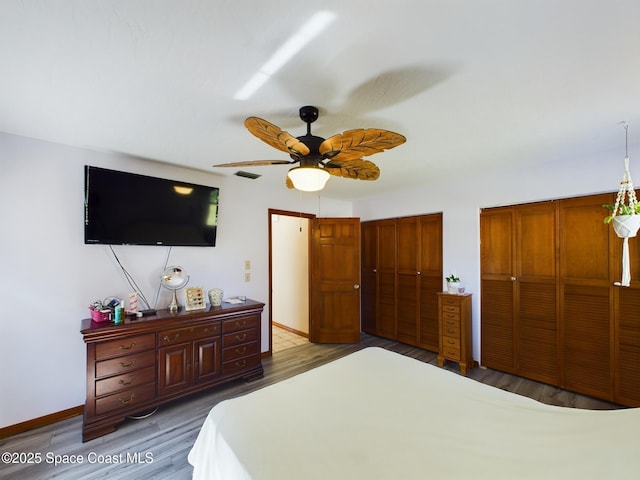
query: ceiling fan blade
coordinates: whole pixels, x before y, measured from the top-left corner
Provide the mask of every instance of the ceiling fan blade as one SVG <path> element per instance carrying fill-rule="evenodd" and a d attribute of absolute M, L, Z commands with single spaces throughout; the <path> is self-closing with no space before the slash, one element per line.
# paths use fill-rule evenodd
<path fill-rule="evenodd" d="M 319 148 L 320 153 L 331 160 L 354 160 L 393 148 L 405 142 L 406 138 L 402 135 L 389 131 L 378 129 L 357 129 L 353 130 L 349 130 L 331 137 L 322 142 Z"/>
<path fill-rule="evenodd" d="M 263 119 L 256 117 L 248 117 L 244 123 L 246 128 L 255 136 L 271 146 L 286 153 L 298 156 L 304 156 L 309 154 L 309 148 L 303 143 L 295 137 L 271 123 Z"/>
<path fill-rule="evenodd" d="M 220 164 L 213 165 L 213 167 L 229 167 L 252 166 L 264 166 L 271 165 L 288 164 L 295 163 L 294 161 L 278 160 L 257 160 L 253 161 L 245 161 L 235 162 Z"/>
<path fill-rule="evenodd" d="M 285 184 L 288 189 L 293 189 L 295 188 L 293 183 L 289 176 L 287 175 L 285 179 Z"/>
<path fill-rule="evenodd" d="M 377 165 L 370 161 L 361 159 L 341 161 L 334 161 L 333 159 L 325 165 L 324 169 L 331 175 L 347 178 L 372 181 L 377 179 L 380 175 L 380 171 Z"/>

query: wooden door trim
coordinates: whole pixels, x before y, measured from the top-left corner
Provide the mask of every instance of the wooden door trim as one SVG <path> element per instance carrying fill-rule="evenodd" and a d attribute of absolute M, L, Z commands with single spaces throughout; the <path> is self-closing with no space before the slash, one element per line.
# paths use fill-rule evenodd
<path fill-rule="evenodd" d="M 316 215 L 302 212 L 298 212 L 283 210 L 269 208 L 267 217 L 268 227 L 268 273 L 269 277 L 268 282 L 268 330 L 269 334 L 268 351 L 264 356 L 272 356 L 272 350 L 273 344 L 272 337 L 273 315 L 272 317 L 273 307 L 273 299 L 272 295 L 273 287 L 273 269 L 272 248 L 273 244 L 272 233 L 272 216 L 277 215 L 301 218 L 308 220 L 312 220 L 316 218 Z M 310 228 L 308 241 L 311 246 L 311 230 Z M 307 281 L 307 284 L 310 289 L 311 281 L 310 276 Z M 309 266 L 309 276 L 311 271 L 310 264 Z M 311 262 L 311 258 L 309 258 L 307 262 Z"/>

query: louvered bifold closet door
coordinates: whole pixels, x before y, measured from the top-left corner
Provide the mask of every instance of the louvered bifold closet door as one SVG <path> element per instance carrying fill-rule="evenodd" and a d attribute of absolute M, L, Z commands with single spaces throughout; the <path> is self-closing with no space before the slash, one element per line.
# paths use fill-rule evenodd
<path fill-rule="evenodd" d="M 557 201 L 516 206 L 516 287 L 517 295 L 515 320 L 516 340 L 516 374 L 547 383 L 556 384 L 558 380 L 558 348 L 557 269 L 558 244 L 557 233 Z"/>
<path fill-rule="evenodd" d="M 377 226 L 375 222 L 361 222 L 361 327 L 363 332 L 374 335 L 377 334 L 376 327 L 377 307 L 377 287 L 376 283 L 377 273 Z"/>
<path fill-rule="evenodd" d="M 515 245 L 513 232 L 515 224 L 514 211 L 513 207 L 482 209 L 480 217 L 481 257 L 481 365 L 510 373 L 515 373 L 515 328 L 514 321 L 516 284 L 514 275 Z"/>
<path fill-rule="evenodd" d="M 615 353 L 615 370 L 617 374 L 615 380 L 615 401 L 630 406 L 640 407 L 640 236 L 629 239 L 629 248 L 631 283 L 630 287 L 613 287 L 616 324 Z M 621 279 L 621 262 L 617 261 L 621 258 L 622 240 L 614 236 L 613 247 L 616 252 L 613 256 L 616 260 L 614 267 L 614 278 Z"/>
<path fill-rule="evenodd" d="M 419 277 L 418 264 L 419 256 L 418 217 L 406 217 L 397 220 L 397 283 L 398 287 L 397 318 L 397 340 L 412 345 L 417 345 L 418 334 L 419 296 Z"/>
<path fill-rule="evenodd" d="M 610 296 L 613 288 L 610 278 L 610 268 L 614 259 L 610 254 L 610 226 L 603 223 L 603 210 L 601 206 L 611 201 L 610 194 L 563 200 L 560 209 L 560 280 L 561 302 L 560 314 L 561 360 L 561 387 L 606 399 L 612 398 L 613 382 L 611 356 L 613 329 Z"/>
<path fill-rule="evenodd" d="M 419 263 L 420 300 L 419 315 L 419 347 L 438 352 L 439 344 L 438 303 L 437 293 L 442 291 L 443 285 L 442 254 L 442 214 L 432 214 L 419 217 L 420 246 Z"/>
<path fill-rule="evenodd" d="M 397 270 L 397 253 L 396 220 L 383 220 L 378 222 L 377 257 L 377 303 L 376 308 L 377 312 L 376 328 L 377 334 L 386 338 L 396 339 L 397 331 L 397 321 L 396 317 L 397 299 L 396 268 Z"/>

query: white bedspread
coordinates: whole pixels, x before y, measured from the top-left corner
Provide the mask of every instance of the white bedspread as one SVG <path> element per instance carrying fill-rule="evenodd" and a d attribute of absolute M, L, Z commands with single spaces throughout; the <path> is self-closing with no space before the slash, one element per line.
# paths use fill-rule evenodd
<path fill-rule="evenodd" d="M 378 348 L 367 348 L 326 365 L 239 398 L 222 402 L 211 410 L 188 457 L 194 468 L 194 479 L 240 480 L 244 479 L 293 480 L 428 479 L 599 479 L 640 479 L 640 409 L 593 411 L 551 406 L 483 384 L 436 367 Z"/>

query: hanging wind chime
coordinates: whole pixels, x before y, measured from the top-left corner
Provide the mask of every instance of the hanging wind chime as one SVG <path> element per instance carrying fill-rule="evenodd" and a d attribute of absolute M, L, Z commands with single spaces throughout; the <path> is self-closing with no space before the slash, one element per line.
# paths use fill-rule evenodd
<path fill-rule="evenodd" d="M 606 223 L 612 223 L 614 230 L 619 237 L 623 239 L 622 270 L 622 280 L 615 285 L 629 287 L 631 278 L 628 239 L 636 236 L 637 232 L 640 227 L 640 206 L 638 203 L 629 170 L 628 141 L 628 124 L 622 121 L 625 131 L 625 158 L 624 160 L 625 168 L 616 199 L 615 205 L 605 205 L 605 208 L 611 209 L 612 213 L 604 219 Z"/>

